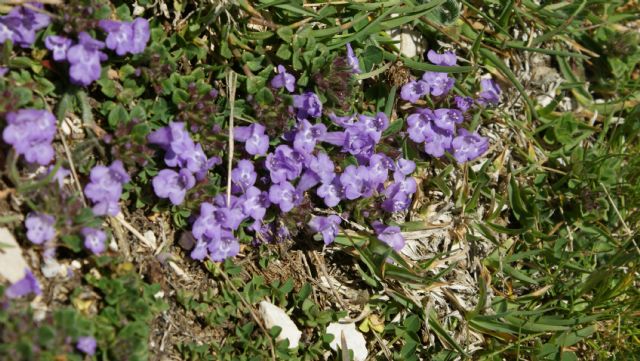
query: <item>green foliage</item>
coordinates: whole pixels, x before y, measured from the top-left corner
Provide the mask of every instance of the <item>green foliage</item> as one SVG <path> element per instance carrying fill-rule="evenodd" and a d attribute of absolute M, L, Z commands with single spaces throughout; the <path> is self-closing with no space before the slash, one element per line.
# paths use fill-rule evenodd
<path fill-rule="evenodd" d="M 215 264 L 208 264 L 208 268 L 219 282 L 218 288 L 196 293 L 183 291 L 178 291 L 177 298 L 180 305 L 188 312 L 193 312 L 208 327 L 226 335 L 223 345 L 216 342 L 206 345 L 199 345 L 188 343 L 176 345 L 181 357 L 186 360 L 250 360 L 269 359 L 274 352 L 278 360 L 315 360 L 320 358 L 328 347 L 328 340 L 322 336 L 328 324 L 344 316 L 344 313 L 320 309 L 310 297 L 312 290 L 311 284 L 305 283 L 298 291 L 294 291 L 294 281 L 288 278 L 285 282 L 277 281 L 267 284 L 263 276 L 254 276 L 247 282 L 242 273 L 242 268 L 227 261 L 222 268 Z M 302 341 L 303 345 L 295 349 L 288 349 L 288 341 L 274 341 L 280 331 L 277 327 L 266 331 L 256 324 L 255 313 L 259 306 L 259 302 L 268 298 L 275 304 L 285 310 L 292 310 L 291 318 L 298 324 L 307 330 Z"/>
<path fill-rule="evenodd" d="M 32 308 L 22 302 L 3 299 L 0 288 L 0 299 L 7 303 L 7 308 L 0 308 L 0 358 L 10 360 L 81 360 L 86 358 L 75 347 L 79 337 L 88 336 L 95 337 L 98 345 L 95 359 L 125 360 L 148 360 L 148 343 L 151 321 L 162 311 L 166 309 L 166 303 L 155 296 L 160 290 L 160 286 L 146 284 L 130 265 L 120 263 L 120 260 L 108 257 L 101 257 L 94 271 L 84 277 L 88 284 L 75 288 L 70 297 L 74 304 L 96 303 L 97 314 L 82 312 L 74 308 L 64 307 L 47 312 L 42 319 L 37 318 Z M 88 292 L 96 292 L 101 295 L 101 299 L 84 300 Z"/>

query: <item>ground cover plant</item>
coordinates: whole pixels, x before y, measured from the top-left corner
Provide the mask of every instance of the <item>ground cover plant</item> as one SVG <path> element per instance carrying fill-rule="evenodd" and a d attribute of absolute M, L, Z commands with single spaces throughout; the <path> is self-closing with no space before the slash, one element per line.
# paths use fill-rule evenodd
<path fill-rule="evenodd" d="M 639 7 L 635 2 L 433 1 L 214 1 L 196 2 L 73 0 L 28 1 L 0 1 L 0 238 L 0 358 L 11 360 L 246 360 L 387 359 L 410 360 L 629 360 L 640 354 L 638 285 L 640 176 Z M 265 300 L 288 315 L 295 329 L 269 325 Z M 351 341 L 331 330 L 350 326 L 366 350 L 364 356 Z"/>

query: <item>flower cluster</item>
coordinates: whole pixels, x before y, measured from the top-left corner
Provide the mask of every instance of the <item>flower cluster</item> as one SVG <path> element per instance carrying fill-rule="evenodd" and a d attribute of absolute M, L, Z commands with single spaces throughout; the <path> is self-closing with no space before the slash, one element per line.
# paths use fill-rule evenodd
<path fill-rule="evenodd" d="M 100 165 L 94 167 L 90 173 L 90 183 L 86 185 L 84 192 L 86 197 L 92 201 L 94 205 L 92 209 L 94 214 L 99 215 L 103 215 L 116 216 L 120 211 L 119 200 L 122 194 L 122 188 L 125 183 L 129 182 L 130 178 L 120 160 L 115 160 L 109 167 Z"/>
<path fill-rule="evenodd" d="M 412 194 L 416 191 L 416 181 L 409 176 L 415 169 L 415 163 L 401 158 L 395 160 L 375 150 L 390 122 L 384 112 L 373 115 L 362 114 L 345 117 L 332 116 L 334 132 L 317 120 L 323 115 L 323 103 L 316 93 L 309 91 L 293 95 L 292 113 L 296 118 L 295 126 L 283 134 L 281 143 L 271 150 L 265 126 L 259 123 L 234 127 L 234 139 L 244 144 L 246 158 L 238 160 L 230 175 L 231 185 L 230 194 L 219 194 L 211 200 L 199 204 L 199 212 L 192 225 L 192 233 L 196 241 L 190 257 L 200 260 L 208 257 L 216 262 L 236 255 L 241 247 L 235 235 L 241 226 L 255 233 L 257 239 L 267 240 L 284 236 L 288 231 L 284 228 L 262 223 L 270 207 L 284 214 L 301 205 L 307 192 L 314 192 L 330 208 L 342 202 L 372 197 L 382 197 L 381 207 L 390 212 L 398 212 L 408 208 Z M 219 158 L 207 159 L 200 146 L 192 141 L 184 123 L 172 122 L 148 135 L 148 141 L 161 147 L 165 152 L 164 162 L 170 167 L 178 167 L 180 170 L 164 169 L 152 180 L 155 193 L 159 198 L 168 198 L 175 205 L 183 203 L 187 193 L 197 181 L 204 179 L 207 171 L 220 162 Z M 309 225 L 311 229 L 323 235 L 324 243 L 329 244 L 334 240 L 341 222 L 340 216 L 313 217 Z M 325 151 L 316 148 L 323 142 L 357 158 L 358 164 L 349 165 L 339 174 L 333 160 Z M 295 90 L 295 77 L 279 65 L 278 73 L 270 82 L 274 89 L 284 88 L 288 92 Z M 380 238 L 391 246 L 398 248 L 400 234 L 392 229 L 380 233 Z M 258 172 L 267 172 L 267 177 L 259 177 Z M 354 70 L 358 59 L 352 61 Z M 388 179 L 393 173 L 393 181 Z"/>
<path fill-rule="evenodd" d="M 101 20 L 99 25 L 108 34 L 104 42 L 95 39 L 85 32 L 79 32 L 75 46 L 72 40 L 64 36 L 54 35 L 48 36 L 45 40 L 45 46 L 52 52 L 52 56 L 55 61 L 66 61 L 70 64 L 69 73 L 72 82 L 79 85 L 86 86 L 99 79 L 101 74 L 101 61 L 107 60 L 107 55 L 102 51 L 105 47 L 114 51 L 117 55 L 136 54 L 143 52 L 150 37 L 149 22 L 142 18 L 138 18 L 131 22 L 121 22 L 109 20 Z"/>
<path fill-rule="evenodd" d="M 458 163 L 462 163 L 476 159 L 486 152 L 489 146 L 488 139 L 481 136 L 476 132 L 471 132 L 458 126 L 464 122 L 468 113 L 474 106 L 474 99 L 469 97 L 454 96 L 451 102 L 456 108 L 440 108 L 434 109 L 417 107 L 412 114 L 407 117 L 409 139 L 417 143 L 424 143 L 424 152 L 436 158 L 442 157 L 447 152 L 451 153 Z M 432 72 L 425 72 L 421 80 L 413 80 L 403 86 L 401 90 L 401 99 L 415 104 L 422 96 L 430 95 L 435 102 L 442 102 L 455 83 L 455 79 L 449 77 L 446 73 Z M 481 83 L 482 90 L 478 96 L 477 103 L 484 106 L 497 104 L 499 100 L 500 88 L 490 79 L 483 79 Z M 439 54 L 431 50 L 427 53 L 429 61 L 439 66 L 455 66 L 457 57 L 451 52 Z"/>
<path fill-rule="evenodd" d="M 401 158 L 396 161 L 382 153 L 375 153 L 375 147 L 382 137 L 382 132 L 390 125 L 385 113 L 340 117 L 333 114 L 329 116 L 338 130 L 330 132 L 324 124 L 314 121 L 324 113 L 319 96 L 311 91 L 293 96 L 293 107 L 297 121 L 294 128 L 284 134 L 283 139 L 289 144 L 280 144 L 268 153 L 269 141 L 262 125 L 257 123 L 235 129 L 235 139 L 244 142 L 247 153 L 251 155 L 265 155 L 264 167 L 269 176 L 265 182 L 270 183 L 268 192 L 256 188 L 257 173 L 254 164 L 246 159 L 239 161 L 232 173 L 233 189 L 238 198 L 228 206 L 223 198 L 217 198 L 215 204 L 202 204 L 200 217 L 194 222 L 193 232 L 198 241 L 196 257 L 204 257 L 205 243 L 211 252 L 212 246 L 224 239 L 227 244 L 235 244 L 231 239 L 232 232 L 247 218 L 254 219 L 250 229 L 261 232 L 260 222 L 270 204 L 276 206 L 282 214 L 289 212 L 301 204 L 305 193 L 316 187 L 315 193 L 329 207 L 337 206 L 340 202 L 383 195 L 382 208 L 390 212 L 398 212 L 408 208 L 412 194 L 416 192 L 416 181 L 408 176 L 415 170 L 415 163 Z M 348 165 L 341 174 L 336 174 L 336 166 L 326 152 L 315 149 L 321 141 L 338 147 L 342 152 L 354 155 L 358 161 L 357 165 Z M 314 217 L 309 224 L 311 229 L 322 234 L 325 244 L 331 243 L 336 236 L 341 219 L 336 216 Z M 295 83 L 295 78 L 280 67 L 273 86 L 284 87 L 283 82 Z M 389 172 L 393 172 L 393 181 L 389 182 Z M 236 246 L 226 248 L 234 251 Z"/>
<path fill-rule="evenodd" d="M 56 133 L 56 119 L 52 113 L 46 110 L 28 109 L 22 109 L 15 112 L 11 112 L 6 115 L 7 126 L 3 132 L 3 140 L 7 143 L 12 145 L 18 155 L 24 155 L 27 162 L 45 165 L 49 164 L 54 158 L 54 150 L 51 144 Z"/>
<path fill-rule="evenodd" d="M 53 241 L 56 235 L 56 218 L 49 214 L 38 212 L 30 212 L 27 216 L 25 220 L 26 235 L 28 240 L 34 244 L 44 246 L 45 250 L 44 254 L 45 258 L 52 258 L 55 254 L 55 246 Z M 104 231 L 87 227 L 85 227 L 80 231 L 84 238 L 84 246 L 94 254 L 101 254 L 105 249 L 106 235 Z M 64 182 L 64 178 L 71 173 L 63 168 L 59 168 L 52 180 L 62 189 Z M 87 186 L 90 190 L 89 194 L 94 194 L 100 193 L 95 184 Z M 102 177 L 100 181 L 106 185 L 107 177 Z M 117 206 L 110 205 L 112 208 Z M 49 172 L 53 171 L 50 168 Z"/>
<path fill-rule="evenodd" d="M 445 73 L 428 71 L 424 73 L 421 80 L 413 80 L 403 86 L 401 90 L 401 98 L 412 103 L 417 102 L 419 98 L 426 95 L 430 95 L 434 97 L 439 97 L 447 94 L 453 87 L 455 83 L 455 79 L 450 77 Z M 431 50 L 428 53 L 428 60 L 435 64 L 442 66 L 455 66 L 457 62 L 455 54 L 451 52 L 446 52 L 439 54 Z"/>
<path fill-rule="evenodd" d="M 22 47 L 28 47 L 34 43 L 36 38 L 36 31 L 46 27 L 50 22 L 50 16 L 33 9 L 42 9 L 44 5 L 37 3 L 29 3 L 30 8 L 22 6 L 15 6 L 6 16 L 0 16 L 0 44 L 4 43 L 9 40 Z"/>
<path fill-rule="evenodd" d="M 167 198 L 175 205 L 179 205 L 184 201 L 187 191 L 195 186 L 196 180 L 201 181 L 206 177 L 207 172 L 222 161 L 217 157 L 207 158 L 200 144 L 194 142 L 185 128 L 185 124 L 180 122 L 172 122 L 167 126 L 159 129 L 148 136 L 148 142 L 160 146 L 165 152 L 164 163 L 170 167 L 179 167 L 178 171 L 171 169 L 163 169 L 154 177 L 152 181 L 155 194 L 161 198 Z"/>

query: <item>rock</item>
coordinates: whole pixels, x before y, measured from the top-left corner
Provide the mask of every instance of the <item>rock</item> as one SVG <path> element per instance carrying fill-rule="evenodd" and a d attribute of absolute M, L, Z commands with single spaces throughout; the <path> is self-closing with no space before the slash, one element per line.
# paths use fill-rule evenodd
<path fill-rule="evenodd" d="M 155 235 L 151 230 L 146 230 L 143 235 L 144 237 L 152 247 L 155 250 L 157 247 L 157 239 Z"/>
<path fill-rule="evenodd" d="M 417 55 L 422 55 L 426 51 L 427 45 L 424 35 L 407 27 L 404 27 L 400 29 L 388 30 L 387 32 L 395 42 L 401 54 L 406 57 L 411 58 Z"/>
<path fill-rule="evenodd" d="M 354 361 L 363 361 L 367 358 L 368 354 L 366 346 L 366 341 L 362 333 L 356 329 L 355 323 L 348 323 L 344 324 L 340 323 L 330 323 L 325 333 L 334 335 L 334 340 L 330 343 L 330 347 L 335 351 L 337 351 L 341 344 L 341 338 L 344 333 L 347 347 L 354 352 L 353 353 Z"/>
<path fill-rule="evenodd" d="M 277 306 L 267 301 L 262 301 L 260 304 L 259 311 L 267 329 L 270 329 L 275 326 L 279 326 L 282 330 L 277 337 L 278 342 L 287 338 L 289 342 L 289 348 L 294 348 L 298 347 L 302 333 L 291 319 L 286 313 L 286 312 Z"/>
<path fill-rule="evenodd" d="M 63 272 L 63 266 L 54 258 L 45 258 L 41 266 L 41 271 L 45 278 L 53 278 L 57 276 Z"/>
<path fill-rule="evenodd" d="M 23 256 L 21 249 L 11 232 L 6 228 L 0 228 L 0 276 L 11 283 L 15 283 L 25 276 L 25 270 L 29 268 L 26 261 Z"/>

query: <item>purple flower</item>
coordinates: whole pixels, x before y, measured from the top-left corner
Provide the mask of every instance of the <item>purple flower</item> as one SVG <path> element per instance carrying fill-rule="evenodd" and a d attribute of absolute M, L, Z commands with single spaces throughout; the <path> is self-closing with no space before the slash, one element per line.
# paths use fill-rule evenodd
<path fill-rule="evenodd" d="M 439 128 L 446 131 L 451 132 L 455 132 L 455 125 L 461 123 L 465 120 L 461 111 L 456 109 L 437 109 L 433 112 L 434 116 L 433 119 L 433 123 Z"/>
<path fill-rule="evenodd" d="M 207 242 L 210 252 L 212 242 L 217 242 L 229 237 L 233 238 L 232 230 L 236 230 L 245 218 L 239 201 L 236 197 L 232 197 L 231 207 L 227 207 L 224 202 L 225 197 L 221 195 L 222 197 L 217 198 L 215 205 L 205 202 L 201 204 L 200 214 L 194 223 L 192 229 L 192 233 L 196 239 Z"/>
<path fill-rule="evenodd" d="M 118 55 L 122 56 L 128 53 L 134 54 L 138 54 L 143 52 L 150 37 L 149 24 L 148 20 L 141 18 L 137 18 L 132 22 L 123 22 L 108 20 L 101 20 L 98 25 L 108 33 L 105 43 L 108 48 L 115 51 Z"/>
<path fill-rule="evenodd" d="M 339 226 L 341 222 L 341 218 L 336 215 L 330 215 L 325 217 L 323 216 L 314 216 L 308 224 L 313 231 L 317 233 L 322 233 L 323 240 L 326 246 L 327 245 L 333 242 L 339 230 Z"/>
<path fill-rule="evenodd" d="M 294 92 L 296 79 L 295 79 L 294 75 L 287 73 L 286 68 L 281 65 L 277 65 L 278 73 L 271 81 L 271 86 L 276 89 L 279 89 L 283 87 L 287 89 L 290 93 Z"/>
<path fill-rule="evenodd" d="M 286 213 L 292 210 L 294 206 L 298 203 L 301 197 L 291 183 L 285 181 L 281 183 L 272 185 L 269 190 L 269 199 L 273 204 L 277 204 L 283 213 Z"/>
<path fill-rule="evenodd" d="M 64 184 L 64 179 L 70 175 L 70 171 L 64 168 L 65 167 L 60 167 L 55 174 L 52 179 L 52 183 L 53 181 L 57 182 L 60 188 L 63 188 Z M 55 165 L 51 165 L 48 169 L 47 177 L 55 168 Z"/>
<path fill-rule="evenodd" d="M 377 153 L 372 155 L 369 161 L 368 171 L 369 175 L 369 180 L 374 188 L 383 183 L 387 181 L 388 177 L 388 173 L 389 169 L 393 166 L 393 162 L 389 157 L 382 153 Z"/>
<path fill-rule="evenodd" d="M 409 177 L 397 180 L 386 188 L 384 193 L 386 197 L 382 204 L 382 208 L 386 211 L 392 213 L 405 210 L 411 205 L 411 195 L 415 193 L 417 189 L 417 185 L 415 179 Z"/>
<path fill-rule="evenodd" d="M 133 38 L 131 42 L 130 53 L 133 54 L 137 54 L 142 53 L 145 49 L 148 42 L 150 38 L 150 26 L 148 20 L 143 18 L 136 18 L 132 23 L 133 34 Z"/>
<path fill-rule="evenodd" d="M 99 79 L 101 74 L 101 60 L 106 60 L 106 55 L 99 50 L 105 47 L 103 42 L 95 40 L 88 33 L 82 32 L 78 35 L 79 43 L 69 48 L 67 52 L 67 60 L 71 65 L 69 70 L 71 81 L 76 84 L 86 86 Z"/>
<path fill-rule="evenodd" d="M 266 164 L 265 162 L 266 167 L 270 172 L 270 176 L 273 183 L 281 183 L 289 180 L 293 180 L 301 175 L 303 163 L 303 156 L 298 152 L 287 145 L 279 145 L 274 152 L 267 155 Z"/>
<path fill-rule="evenodd" d="M 483 106 L 494 105 L 499 103 L 500 96 L 501 90 L 497 83 L 493 79 L 487 78 L 489 79 L 482 79 L 480 83 L 481 83 L 481 91 L 478 96 L 477 102 Z"/>
<path fill-rule="evenodd" d="M 76 346 L 76 348 L 82 352 L 92 357 L 95 353 L 97 345 L 96 339 L 94 337 L 88 336 L 81 336 L 80 338 L 79 336 Z"/>
<path fill-rule="evenodd" d="M 406 177 L 402 179 L 395 180 L 387 190 L 385 190 L 385 194 L 389 196 L 393 196 L 393 191 L 397 192 L 401 192 L 406 194 L 411 195 L 415 193 L 417 189 L 417 183 L 413 177 Z M 396 187 L 398 188 L 394 190 L 390 189 Z"/>
<path fill-rule="evenodd" d="M 221 160 L 217 157 L 207 158 L 200 144 L 196 144 L 191 138 L 189 133 L 185 128 L 185 123 L 179 122 L 172 122 L 167 126 L 159 129 L 155 131 L 148 136 L 148 141 L 152 144 L 157 144 L 166 151 L 164 160 L 167 165 L 171 167 L 176 167 L 185 168 L 194 174 L 196 179 L 201 180 L 205 178 L 208 170 L 221 163 Z"/>
<path fill-rule="evenodd" d="M 41 165 L 45 165 L 51 162 L 54 156 L 54 150 L 51 144 L 56 133 L 56 120 L 53 114 L 46 110 L 26 109 L 22 109 L 15 112 L 9 112 L 6 116 L 7 125 L 3 132 L 3 140 L 7 143 L 12 145 L 18 155 L 24 155 L 26 160 L 31 163 L 36 163 Z"/>
<path fill-rule="evenodd" d="M 0 66 L 0 77 L 2 77 L 6 75 L 9 70 L 8 68 Z M 0 27 L 2 26 L 0 23 Z"/>
<path fill-rule="evenodd" d="M 197 260 L 202 260 L 207 256 L 208 252 L 207 248 L 207 244 L 205 241 L 201 240 L 197 240 L 195 246 L 192 250 L 190 254 L 191 258 Z"/>
<path fill-rule="evenodd" d="M 15 42 L 18 37 L 18 33 L 17 35 L 9 26 L 11 26 L 12 21 L 5 16 L 1 16 L 3 17 L 0 17 L 0 44 L 3 44 L 8 40 Z"/>
<path fill-rule="evenodd" d="M 442 54 L 437 53 L 433 50 L 429 50 L 427 56 L 429 61 L 434 64 L 444 66 L 455 66 L 457 62 L 456 55 L 450 51 L 446 51 Z"/>
<path fill-rule="evenodd" d="M 455 103 L 457 108 L 463 112 L 464 113 L 465 113 L 473 107 L 474 103 L 474 102 L 473 98 L 465 96 L 457 96 L 457 94 L 454 98 Z"/>
<path fill-rule="evenodd" d="M 319 152 L 316 156 L 312 157 L 309 165 L 309 169 L 317 176 L 319 181 L 323 183 L 329 183 L 334 179 L 335 175 L 335 166 L 332 160 L 327 154 L 323 152 Z"/>
<path fill-rule="evenodd" d="M 207 158 L 202 148 L 201 144 L 195 144 L 194 147 L 176 157 L 178 160 L 177 164 L 181 167 L 187 169 L 193 173 L 196 179 L 200 181 L 206 178 L 207 172 L 216 165 L 221 164 L 221 159 L 218 157 Z"/>
<path fill-rule="evenodd" d="M 166 151 L 171 151 L 178 154 L 185 152 L 193 148 L 193 142 L 188 132 L 185 128 L 185 123 L 181 122 L 170 122 L 168 126 L 162 127 L 148 135 L 148 141 L 152 144 L 158 145 Z"/>
<path fill-rule="evenodd" d="M 321 182 L 324 183 L 330 183 L 335 177 L 335 166 L 329 156 L 323 152 L 319 152 L 317 156 L 310 156 L 309 165 L 308 163 L 307 169 L 300 178 L 296 187 L 297 191 L 302 193 Z"/>
<path fill-rule="evenodd" d="M 218 240 L 214 240 L 208 243 L 208 249 L 211 259 L 216 262 L 221 262 L 228 258 L 236 256 L 239 252 L 240 248 L 239 242 L 235 238 L 231 232 L 227 231 L 223 231 L 222 237 Z"/>
<path fill-rule="evenodd" d="M 122 193 L 122 186 L 130 180 L 129 176 L 126 172 L 121 161 L 116 159 L 109 167 L 101 166 L 95 166 L 90 173 L 90 178 L 91 182 L 85 187 L 85 194 L 94 204 L 93 210 L 96 215 L 105 215 L 116 216 L 120 210 L 118 202 Z"/>
<path fill-rule="evenodd" d="M 388 128 L 389 124 L 389 120 L 385 113 L 379 112 L 375 116 L 359 115 L 358 117 L 360 121 L 364 124 L 366 129 L 372 134 L 376 134 L 375 138 L 377 143 L 380 139 L 381 133 Z"/>
<path fill-rule="evenodd" d="M 372 224 L 372 225 L 377 235 L 378 239 L 384 242 L 395 250 L 399 251 L 403 248 L 405 244 L 405 240 L 400 232 L 400 228 L 396 226 L 387 226 L 377 221 Z"/>
<path fill-rule="evenodd" d="M 242 191 L 246 190 L 255 184 L 257 176 L 256 172 L 255 172 L 253 163 L 250 161 L 245 159 L 238 162 L 236 168 L 233 169 L 231 175 L 233 183 Z"/>
<path fill-rule="evenodd" d="M 84 246 L 94 254 L 98 254 L 103 253 L 106 247 L 105 243 L 107 236 L 103 230 L 87 227 L 83 227 L 81 232 L 84 237 Z"/>
<path fill-rule="evenodd" d="M 346 199 L 353 200 L 362 197 L 367 197 L 371 196 L 372 192 L 370 185 L 368 167 L 362 166 L 348 165 L 340 177 L 340 181 L 344 188 L 344 194 Z"/>
<path fill-rule="evenodd" d="M 163 169 L 153 178 L 152 183 L 155 194 L 161 198 L 169 198 L 173 205 L 178 205 L 183 202 L 187 191 L 195 185 L 196 181 L 192 173 L 187 169 L 182 169 L 178 172 L 170 169 Z"/>
<path fill-rule="evenodd" d="M 306 119 L 300 119 L 298 123 L 298 129 L 294 136 L 293 146 L 295 150 L 308 154 L 310 154 L 314 150 L 317 140 L 323 137 L 326 133 L 326 126 L 323 124 L 310 125 L 312 124 Z"/>
<path fill-rule="evenodd" d="M 342 127 L 347 127 L 351 125 L 355 122 L 356 115 L 338 116 L 334 113 L 333 112 L 328 115 L 328 116 L 333 123 Z"/>
<path fill-rule="evenodd" d="M 263 219 L 266 212 L 266 208 L 270 206 L 269 198 L 269 194 L 266 192 L 264 192 L 255 187 L 249 187 L 243 196 L 242 209 L 243 213 L 249 216 L 257 221 Z"/>
<path fill-rule="evenodd" d="M 258 123 L 254 123 L 249 126 L 239 127 L 234 127 L 234 139 L 241 142 L 245 142 L 245 150 L 252 155 L 265 155 L 269 146 L 269 139 L 265 132 L 266 128 L 262 125 Z"/>
<path fill-rule="evenodd" d="M 3 43 L 7 40 L 11 40 L 16 44 L 26 48 L 35 42 L 36 35 L 36 31 L 46 27 L 50 22 L 50 17 L 47 15 L 22 6 L 16 6 L 5 16 L 0 16 L 0 43 Z M 33 3 L 29 3 L 32 7 L 43 8 L 43 4 Z"/>
<path fill-rule="evenodd" d="M 309 117 L 319 118 L 322 114 L 322 104 L 319 98 L 315 93 L 311 92 L 307 92 L 300 95 L 294 95 L 293 100 L 293 105 L 297 110 L 297 117 L 300 119 L 306 119 Z"/>
<path fill-rule="evenodd" d="M 274 222 L 266 223 L 266 224 L 261 221 L 256 221 L 247 228 L 255 232 L 255 236 L 254 243 L 270 243 L 275 240 L 274 235 Z"/>
<path fill-rule="evenodd" d="M 407 176 L 411 174 L 416 168 L 415 162 L 403 158 L 399 158 L 396 163 L 394 175 L 394 180 L 397 182 L 403 179 Z"/>
<path fill-rule="evenodd" d="M 489 144 L 488 138 L 483 137 L 476 133 L 471 133 L 464 129 L 458 129 L 458 136 L 454 138 L 452 142 L 453 154 L 454 157 L 458 163 L 462 163 L 473 160 L 479 157 L 488 150 Z"/>
<path fill-rule="evenodd" d="M 27 268 L 25 271 L 25 276 L 21 279 L 14 283 L 5 290 L 5 295 L 10 299 L 18 298 L 32 293 L 39 296 L 42 292 L 38 281 L 31 271 Z"/>
<path fill-rule="evenodd" d="M 53 59 L 56 61 L 62 61 L 66 60 L 66 55 L 68 50 L 72 44 L 72 40 L 68 38 L 61 36 L 51 35 L 46 37 L 45 41 L 45 45 L 47 49 L 51 50 L 53 53 Z"/>
<path fill-rule="evenodd" d="M 428 84 L 429 88 L 429 93 L 433 96 L 439 96 L 447 94 L 453 87 L 455 83 L 455 79 L 449 77 L 446 73 L 434 72 L 425 72 L 422 78 L 422 80 Z"/>
<path fill-rule="evenodd" d="M 105 43 L 107 48 L 115 51 L 116 55 L 122 56 L 131 51 L 132 47 L 133 33 L 133 27 L 131 23 L 109 20 L 99 20 L 99 26 L 108 34 Z"/>
<path fill-rule="evenodd" d="M 228 204 L 226 195 L 222 194 L 218 194 L 215 198 L 215 204 L 216 208 L 214 212 L 214 216 L 216 220 L 224 229 L 233 230 L 237 230 L 241 223 L 246 217 L 246 216 L 242 210 L 242 205 L 241 203 L 242 199 L 231 195 L 230 204 Z"/>
<path fill-rule="evenodd" d="M 200 213 L 192 227 L 192 232 L 194 237 L 199 240 L 206 239 L 219 239 L 221 236 L 221 227 L 216 216 L 215 211 L 218 209 L 213 204 L 206 202 L 200 203 Z"/>
<path fill-rule="evenodd" d="M 433 111 L 429 109 L 422 109 L 418 108 L 416 113 L 412 114 L 407 117 L 408 130 L 409 138 L 415 142 L 420 143 L 424 142 L 427 136 L 428 132 L 428 126 L 432 121 L 434 117 Z"/>
<path fill-rule="evenodd" d="M 306 170 L 301 176 L 296 186 L 296 191 L 301 194 L 320 183 L 320 179 L 314 172 L 310 170 Z"/>
<path fill-rule="evenodd" d="M 27 237 L 32 243 L 40 245 L 51 240 L 55 237 L 55 218 L 49 214 L 29 212 L 25 221 L 25 226 L 27 229 Z"/>
<path fill-rule="evenodd" d="M 318 187 L 317 191 L 317 195 L 322 198 L 323 198 L 324 202 L 327 207 L 333 207 L 337 205 L 340 201 L 344 195 L 343 188 L 338 177 L 337 177 L 330 183 L 324 183 Z"/>
<path fill-rule="evenodd" d="M 445 151 L 450 150 L 453 137 L 452 133 L 442 130 L 432 125 L 432 123 L 428 123 L 426 128 L 425 145 L 425 152 L 430 155 L 437 158 L 443 156 Z"/>
<path fill-rule="evenodd" d="M 381 132 L 376 131 L 369 129 L 367 125 L 361 121 L 359 121 L 347 127 L 344 132 L 327 132 L 322 138 L 323 141 L 338 146 L 342 146 L 342 151 L 347 152 L 357 157 L 359 161 L 366 161 L 373 153 L 374 147 L 381 136 Z"/>
<path fill-rule="evenodd" d="M 404 85 L 401 89 L 400 97 L 404 100 L 413 103 L 417 102 L 421 97 L 429 93 L 430 89 L 429 83 L 421 80 L 417 81 L 413 80 L 408 83 Z"/>
<path fill-rule="evenodd" d="M 359 60 L 355 54 L 349 42 L 346 44 L 347 52 L 347 61 L 348 65 L 352 68 L 353 72 L 353 73 L 357 74 L 361 73 L 360 64 L 359 65 Z"/>
<path fill-rule="evenodd" d="M 409 207 L 411 203 L 411 199 L 408 194 L 401 192 L 396 192 L 390 197 L 385 198 L 381 205 L 382 209 L 390 213 L 400 212 L 405 210 Z"/>

